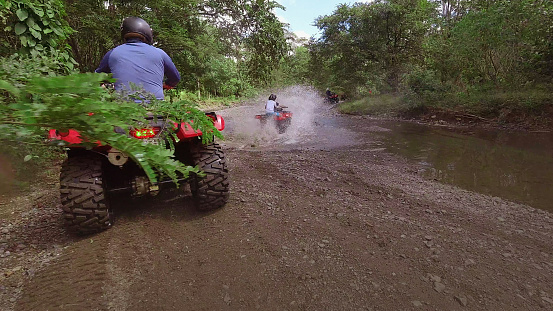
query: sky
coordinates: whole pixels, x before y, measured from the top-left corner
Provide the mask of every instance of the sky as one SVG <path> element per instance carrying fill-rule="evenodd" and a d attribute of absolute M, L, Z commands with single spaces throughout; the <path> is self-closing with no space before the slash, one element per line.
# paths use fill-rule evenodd
<path fill-rule="evenodd" d="M 313 24 L 317 17 L 326 15 L 330 15 L 335 11 L 337 6 L 344 3 L 348 4 L 352 4 L 356 2 L 372 2 L 372 0 L 290 0 L 277 0 L 277 2 L 284 6 L 287 9 L 284 11 L 280 9 L 276 10 L 275 14 L 277 15 L 281 22 L 290 24 L 290 30 L 300 37 L 309 38 L 310 36 L 314 36 L 318 37 L 318 29 Z"/>

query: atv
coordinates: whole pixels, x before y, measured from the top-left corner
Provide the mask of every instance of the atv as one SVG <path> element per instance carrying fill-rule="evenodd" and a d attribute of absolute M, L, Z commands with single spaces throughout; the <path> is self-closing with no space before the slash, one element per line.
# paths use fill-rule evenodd
<path fill-rule="evenodd" d="M 338 104 L 339 102 L 339 96 L 337 94 L 333 93 L 330 94 L 330 95 L 326 97 L 325 101 L 328 103 L 333 104 Z"/>
<path fill-rule="evenodd" d="M 162 180 L 153 185 L 140 166 L 123 153 L 107 145 L 98 145 L 89 151 L 79 145 L 83 140 L 75 129 L 64 132 L 49 130 L 49 140 L 61 140 L 68 143 L 67 158 L 62 165 L 60 176 L 60 194 L 64 220 L 69 231 L 83 234 L 94 233 L 110 228 L 113 224 L 114 198 L 153 196 L 174 184 L 173 180 Z M 194 129 L 187 123 L 176 123 L 160 117 L 148 116 L 144 128 L 131 130 L 128 135 L 152 144 L 168 144 L 167 139 L 172 139 L 173 135 L 165 135 L 170 131 L 174 131 L 178 139 L 172 141 L 175 148 L 175 158 L 188 166 L 196 166 L 206 174 L 204 178 L 193 173 L 187 178 L 180 178 L 179 183 L 188 182 L 197 209 L 203 211 L 218 209 L 226 204 L 229 194 L 228 170 L 224 153 L 220 145 L 214 142 L 207 144 L 202 143 L 202 132 Z M 213 122 L 215 128 L 222 131 L 226 125 L 222 117 L 212 112 L 206 114 Z M 123 136 L 127 133 L 119 129 Z"/>
<path fill-rule="evenodd" d="M 272 114 L 259 114 L 254 117 L 260 120 L 260 125 L 265 126 L 268 121 L 273 121 L 275 125 L 279 134 L 285 133 L 288 128 L 291 124 L 292 118 L 292 113 L 283 109 L 289 108 L 286 106 L 282 106 L 275 108 L 275 114 L 271 115 Z"/>

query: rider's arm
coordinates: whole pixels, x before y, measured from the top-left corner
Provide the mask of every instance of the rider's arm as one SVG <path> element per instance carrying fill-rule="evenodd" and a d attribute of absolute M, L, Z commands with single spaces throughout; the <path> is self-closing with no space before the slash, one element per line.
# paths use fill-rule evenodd
<path fill-rule="evenodd" d="M 110 50 L 110 51 L 106 53 L 100 63 L 98 68 L 94 71 L 97 73 L 102 73 L 100 72 L 107 73 L 111 73 L 111 70 L 109 66 L 109 59 L 111 54 L 113 50 Z"/>
<path fill-rule="evenodd" d="M 176 86 L 180 80 L 180 75 L 176 67 L 169 56 L 164 52 L 162 52 L 164 65 L 164 73 L 167 78 L 165 82 L 165 84 L 172 87 Z"/>

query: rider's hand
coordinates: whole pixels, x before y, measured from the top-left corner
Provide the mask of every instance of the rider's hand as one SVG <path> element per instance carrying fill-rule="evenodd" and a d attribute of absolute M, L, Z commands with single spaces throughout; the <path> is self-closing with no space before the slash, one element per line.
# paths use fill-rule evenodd
<path fill-rule="evenodd" d="M 164 83 L 163 85 L 163 89 L 165 90 L 169 90 L 174 88 L 173 87 L 168 85 Z"/>

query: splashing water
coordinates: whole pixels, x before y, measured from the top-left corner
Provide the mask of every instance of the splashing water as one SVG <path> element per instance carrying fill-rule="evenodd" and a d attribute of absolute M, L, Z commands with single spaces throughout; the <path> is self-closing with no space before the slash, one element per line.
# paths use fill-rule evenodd
<path fill-rule="evenodd" d="M 305 142 L 315 135 L 315 125 L 314 121 L 318 113 L 324 110 L 329 110 L 328 106 L 323 104 L 323 99 L 319 93 L 313 88 L 304 86 L 292 86 L 275 93 L 277 96 L 277 102 L 282 106 L 289 107 L 284 109 L 293 113 L 291 124 L 288 128 L 285 133 L 279 134 L 275 124 L 270 121 L 264 126 L 261 125 L 260 120 L 256 119 L 255 115 L 265 113 L 264 108 L 266 102 L 270 94 L 256 99 L 255 104 L 251 106 L 243 106 L 224 110 L 217 112 L 224 117 L 227 126 L 223 133 L 225 137 L 225 144 L 242 149 L 256 147 L 271 148 Z"/>

